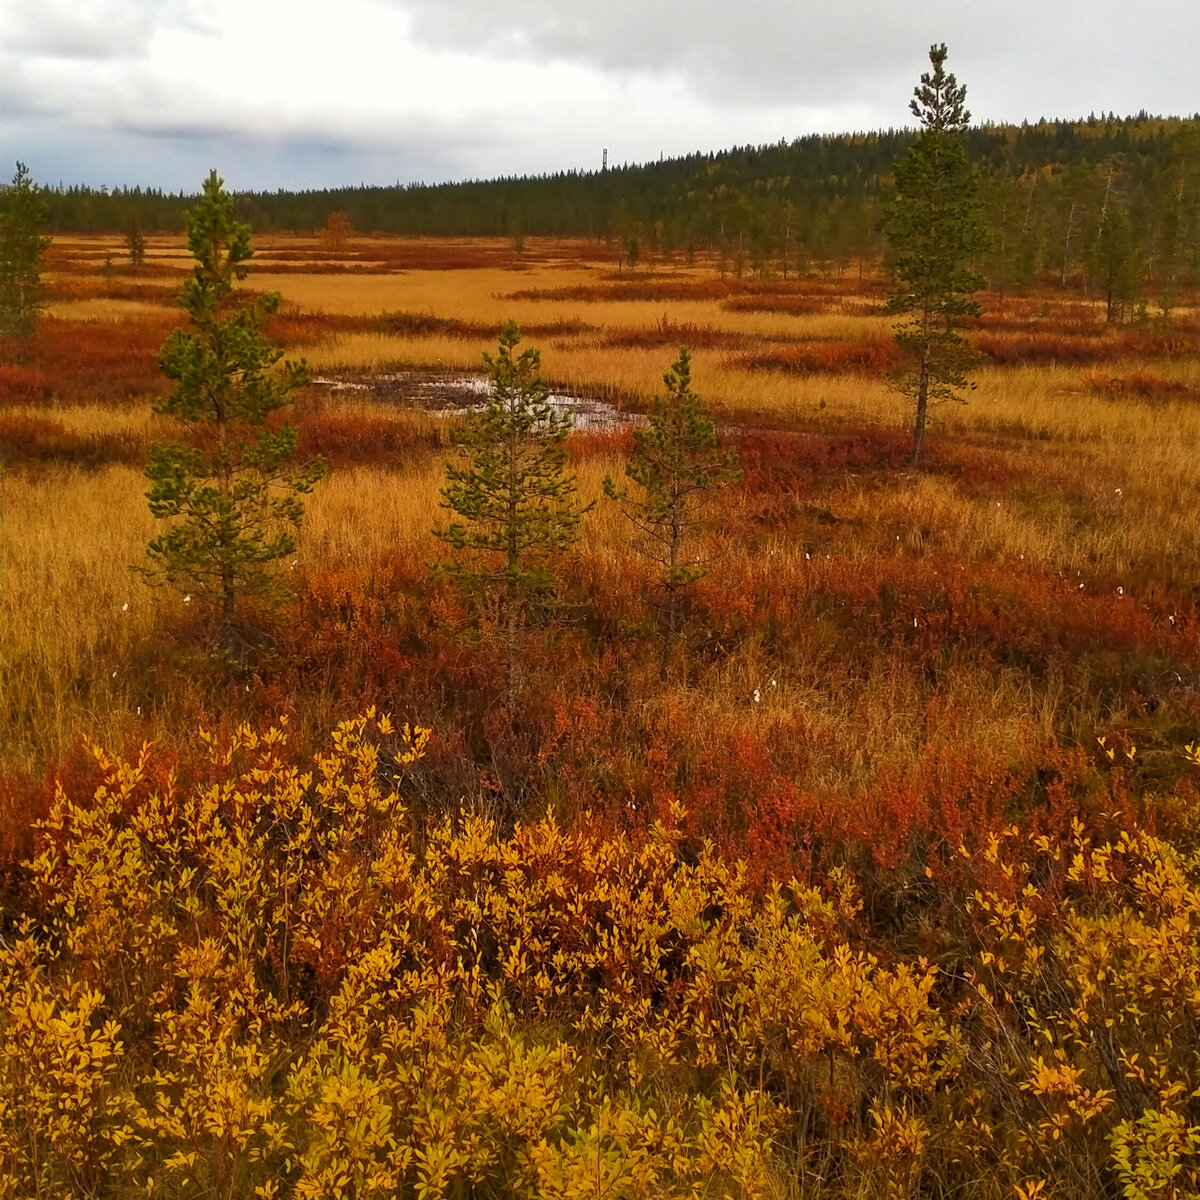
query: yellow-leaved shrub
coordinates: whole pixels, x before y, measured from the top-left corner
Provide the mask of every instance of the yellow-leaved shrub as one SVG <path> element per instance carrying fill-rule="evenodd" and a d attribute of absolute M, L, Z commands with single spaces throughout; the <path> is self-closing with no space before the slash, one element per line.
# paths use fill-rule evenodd
<path fill-rule="evenodd" d="M 0 1151 L 8 1195 L 334 1198 L 836 1196 L 943 1195 L 954 1179 L 974 1181 L 976 1195 L 1095 1195 L 1120 1186 L 1129 1200 L 1180 1200 L 1195 1185 L 1200 1138 L 1196 1117 L 1200 863 L 1163 841 L 1133 834 L 1112 845 L 1053 847 L 1013 834 L 977 852 L 1013 886 L 975 894 L 966 917 L 975 945 L 969 971 L 953 977 L 924 960 L 858 944 L 854 880 L 835 873 L 825 889 L 750 886 L 744 868 L 686 841 L 675 818 L 637 841 L 537 820 L 503 835 L 483 817 L 412 819 L 403 804 L 404 770 L 420 756 L 427 734 L 371 713 L 337 728 L 328 748 L 303 769 L 288 758 L 286 725 L 212 742 L 205 780 L 154 779 L 149 750 L 134 764 L 96 753 L 104 781 L 91 797 L 59 794 L 39 832 L 28 903 L 0 948 Z"/>

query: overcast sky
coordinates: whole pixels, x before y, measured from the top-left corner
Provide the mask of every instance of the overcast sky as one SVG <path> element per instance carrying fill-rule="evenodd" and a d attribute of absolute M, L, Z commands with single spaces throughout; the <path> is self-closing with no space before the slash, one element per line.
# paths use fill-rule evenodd
<path fill-rule="evenodd" d="M 933 41 L 944 41 L 975 120 L 1032 120 L 1108 111 L 1181 115 L 1200 109 L 1200 4 L 1195 0 L 922 0 L 458 0 L 0 0 L 0 150 L 5 178 L 21 158 L 41 183 L 142 184 L 193 192 L 213 165 L 235 189 L 267 189 L 461 179 L 598 167 L 604 146 L 613 164 L 831 132 L 908 125 L 907 102 Z"/>

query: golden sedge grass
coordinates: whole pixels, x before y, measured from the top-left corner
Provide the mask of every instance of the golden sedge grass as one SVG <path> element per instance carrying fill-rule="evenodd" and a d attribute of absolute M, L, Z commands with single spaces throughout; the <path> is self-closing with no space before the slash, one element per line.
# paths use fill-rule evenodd
<path fill-rule="evenodd" d="M 986 448 L 1002 455 L 1013 481 L 996 492 L 950 476 L 898 476 L 882 488 L 848 476 L 832 480 L 821 504 L 856 524 L 838 547 L 842 555 L 875 554 L 892 529 L 903 532 L 898 554 L 942 553 L 963 559 L 1024 560 L 1051 571 L 1132 572 L 1176 586 L 1194 555 L 1197 411 L 1192 399 L 1150 403 L 1102 399 L 1074 366 L 980 369 L 968 403 L 937 406 L 931 436 L 934 446 Z M 16 695 L 40 695 L 38 746 L 30 733 L 7 740 L 5 758 L 29 761 L 99 720 L 118 730 L 122 700 L 104 681 L 79 689 L 101 656 L 118 662 L 181 596 L 148 590 L 130 574 L 157 525 L 146 511 L 142 473 L 124 466 L 95 470 L 9 471 L 4 483 L 3 547 L 6 712 L 13 715 Z M 661 318 L 758 336 L 873 337 L 890 328 L 887 319 L 836 311 L 805 316 L 724 311 L 719 302 L 511 301 L 502 297 L 520 287 L 561 288 L 597 282 L 603 274 L 578 264 L 533 265 L 521 273 L 497 268 L 355 276 L 254 273 L 256 287 L 276 286 L 304 309 L 369 315 L 400 309 L 481 322 L 581 320 L 602 330 L 547 338 L 540 343 L 545 378 L 569 390 L 649 402 L 674 354 L 672 346 L 603 347 L 604 330 L 654 326 Z M 335 469 L 310 497 L 297 560 L 306 571 L 342 565 L 369 571 L 397 554 L 428 562 L 445 554 L 430 530 L 447 518 L 438 505 L 443 456 L 422 455 L 401 470 L 369 466 Z M 910 405 L 881 379 L 850 375 L 798 375 L 737 369 L 722 350 L 698 349 L 693 360 L 695 386 L 720 420 L 823 429 L 907 429 Z M 855 729 L 866 760 L 875 761 L 917 728 L 922 689 L 881 672 L 843 701 L 821 685 L 820 666 L 795 649 L 788 695 L 810 722 Z M 480 370 L 488 340 L 345 333 L 304 348 L 314 372 L 407 369 Z M 1014 677 L 997 683 L 966 671 L 952 686 L 969 727 L 1006 745 L 1044 732 L 1061 716 L 1061 700 Z M 723 721 L 767 719 L 770 704 L 746 716 L 743 702 L 771 667 L 752 636 L 715 672 L 687 685 Z M 170 428 L 145 405 L 10 407 L 12 415 L 50 416 L 79 435 L 131 432 L 142 442 L 170 435 Z M 632 553 L 623 517 L 604 500 L 583 522 L 579 554 L 597 580 L 616 580 Z M 89 299 L 55 306 L 93 321 L 162 310 L 142 303 Z M 604 474 L 622 475 L 616 458 L 588 458 L 578 467 L 581 500 L 597 499 Z M 347 416 L 378 413 L 380 406 L 357 395 L 324 396 L 325 409 Z M 756 553 L 769 541 L 781 566 L 795 567 L 804 548 L 764 529 Z M 1196 388 L 1200 372 L 1194 362 L 1154 362 L 1154 373 Z M 315 241 L 264 238 L 259 248 L 297 249 Z M 155 239 L 153 253 L 181 258 L 178 240 Z M 117 241 L 73 239 L 58 248 L 92 250 Z M 820 768 L 829 777 L 857 770 L 851 758 Z M 1132 359 L 1106 368 L 1114 376 L 1146 368 Z M 443 424 L 439 419 L 411 413 L 403 420 Z M 912 725 L 890 719 L 893 705 Z M 31 711 L 17 724 L 36 729 Z"/>
<path fill-rule="evenodd" d="M 163 288 L 164 304 L 118 299 L 100 298 L 53 302 L 46 307 L 48 315 L 64 320 L 94 322 L 115 322 L 146 314 L 161 315 L 170 296 L 168 290 Z"/>
<path fill-rule="evenodd" d="M 366 317 L 397 311 L 437 314 L 499 327 L 508 319 L 524 325 L 576 321 L 607 329 L 654 329 L 665 318 L 674 326 L 694 325 L 759 338 L 861 339 L 889 334 L 891 323 L 887 317 L 829 312 L 798 316 L 779 313 L 724 310 L 718 300 L 571 300 L 510 298 L 514 292 L 536 289 L 554 290 L 597 284 L 596 273 L 554 265 L 518 276 L 497 267 L 456 271 L 409 271 L 393 275 L 272 274 L 261 270 L 252 276 L 255 287 L 279 291 L 287 301 L 305 311 Z"/>
<path fill-rule="evenodd" d="M 63 426 L 67 431 L 80 437 L 114 435 L 127 435 L 148 445 L 151 441 L 175 437 L 179 431 L 179 426 L 168 418 L 153 413 L 149 405 L 141 400 L 122 405 L 74 404 L 11 405 L 4 408 L 5 415 L 17 418 L 49 419 Z"/>
<path fill-rule="evenodd" d="M 123 736 L 129 714 L 120 669 L 107 664 L 118 663 L 155 627 L 162 604 L 180 604 L 181 596 L 147 589 L 130 567 L 144 560 L 145 546 L 156 524 L 144 505 L 144 475 L 135 468 L 115 466 L 96 471 L 67 469 L 30 477 L 9 471 L 2 486 L 4 517 L 0 530 L 4 585 L 0 600 L 5 650 L 1 668 L 6 760 L 33 765 L 43 752 L 57 753 L 78 740 L 81 728 Z"/>

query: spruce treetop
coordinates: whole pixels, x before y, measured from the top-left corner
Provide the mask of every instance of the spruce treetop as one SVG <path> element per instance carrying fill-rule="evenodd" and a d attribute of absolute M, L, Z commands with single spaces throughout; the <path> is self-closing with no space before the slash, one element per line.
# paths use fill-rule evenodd
<path fill-rule="evenodd" d="M 223 182 L 214 170 L 206 179 L 199 203 L 187 213 L 188 245 L 195 262 L 192 276 L 182 285 L 179 300 L 189 317 L 191 329 L 175 330 L 163 345 L 158 361 L 164 373 L 178 384 L 174 393 L 159 404 L 156 410 L 186 420 L 241 420 L 255 425 L 289 401 L 290 393 L 307 381 L 307 369 L 303 363 L 287 363 L 281 375 L 269 373 L 283 353 L 262 334 L 262 325 L 279 307 L 280 293 L 268 293 L 241 304 L 229 303 L 235 284 L 245 278 L 252 253 L 249 227 L 235 218 L 234 198 L 224 190 Z"/>
<path fill-rule="evenodd" d="M 946 46 L 930 46 L 931 71 L 923 73 L 909 106 L 922 125 L 909 150 L 895 167 L 896 193 L 887 210 L 887 230 L 893 250 L 897 284 L 888 301 L 893 312 L 928 308 L 942 316 L 975 315 L 981 310 L 972 296 L 986 281 L 968 267 L 968 260 L 984 246 L 985 234 L 978 196 L 978 181 L 968 159 L 965 136 L 971 114 L 965 108 L 966 88 L 945 70 Z"/>
<path fill-rule="evenodd" d="M 910 110 L 919 120 L 923 128 L 949 132 L 965 132 L 970 122 L 970 112 L 965 108 L 966 88 L 957 84 L 954 74 L 944 71 L 948 48 L 942 43 L 931 46 L 929 56 L 933 71 L 922 73 L 910 104 Z"/>

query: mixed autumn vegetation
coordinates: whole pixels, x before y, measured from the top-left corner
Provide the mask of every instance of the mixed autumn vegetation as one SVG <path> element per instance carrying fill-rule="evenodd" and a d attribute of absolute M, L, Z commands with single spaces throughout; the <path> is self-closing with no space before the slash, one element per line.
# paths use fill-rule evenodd
<path fill-rule="evenodd" d="M 1050 187 L 1078 188 L 1077 249 L 991 264 L 1006 231 L 982 210 L 956 216 L 960 253 L 949 266 L 904 253 L 918 210 L 893 203 L 854 270 L 814 236 L 739 262 L 727 235 L 675 250 L 644 214 L 611 238 L 540 236 L 532 219 L 493 238 L 365 235 L 363 215 L 316 204 L 306 232 L 244 237 L 214 175 L 192 210 L 188 245 L 148 221 L 53 237 L 28 326 L 5 329 L 0 426 L 4 457 L 3 730 L 0 758 L 0 1155 L 6 1195 L 228 1197 L 1112 1197 L 1183 1200 L 1200 1190 L 1200 769 L 1196 575 L 1197 281 L 1194 249 L 1162 232 L 1196 204 L 1181 138 L 1158 146 L 1155 235 L 1131 217 L 1130 161 L 1078 159 L 1013 181 L 1028 215 Z M 487 381 L 476 410 L 414 405 L 409 385 L 469 373 Z M 603 421 L 569 423 L 550 393 L 603 401 Z M 907 157 L 896 182 L 936 170 Z M 924 385 L 924 455 L 913 454 Z"/>

